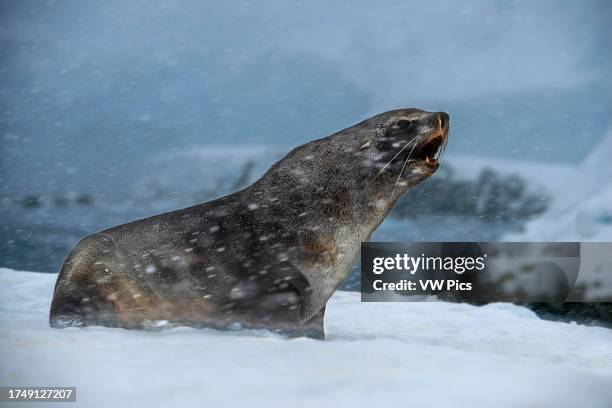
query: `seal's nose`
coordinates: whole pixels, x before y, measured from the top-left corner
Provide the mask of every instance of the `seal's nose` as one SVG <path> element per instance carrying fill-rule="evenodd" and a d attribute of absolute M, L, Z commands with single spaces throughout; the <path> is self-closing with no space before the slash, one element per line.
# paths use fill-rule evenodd
<path fill-rule="evenodd" d="M 438 123 L 441 130 L 445 130 L 448 129 L 450 122 L 450 116 L 445 112 L 438 112 L 437 117 L 438 115 Z"/>

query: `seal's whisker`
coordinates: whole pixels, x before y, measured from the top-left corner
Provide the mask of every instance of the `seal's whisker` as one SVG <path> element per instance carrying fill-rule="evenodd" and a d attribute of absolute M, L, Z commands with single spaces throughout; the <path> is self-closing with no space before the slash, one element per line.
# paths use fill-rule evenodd
<path fill-rule="evenodd" d="M 393 195 L 400 180 L 402 176 L 406 166 L 415 148 L 420 141 L 420 139 L 418 142 L 414 144 L 412 148 L 408 154 L 400 171 L 398 178 L 397 178 L 393 188 L 389 202 L 391 202 L 393 197 Z M 416 137 L 411 140 L 418 138 Z"/>
<path fill-rule="evenodd" d="M 385 164 L 381 170 L 370 180 L 370 182 L 374 180 L 391 164 L 404 150 L 407 147 L 418 137 L 416 135 L 415 137 L 406 143 L 400 150 L 389 162 Z"/>
<path fill-rule="evenodd" d="M 411 156 L 414 151 L 415 147 L 421 143 L 424 138 L 423 136 L 419 137 L 420 136 L 416 136 L 415 139 L 418 138 L 420 139 L 416 142 L 414 144 L 412 148 L 408 154 L 407 159 L 410 159 Z"/>
<path fill-rule="evenodd" d="M 392 202 L 393 195 L 400 180 L 405 168 L 407 163 L 408 163 L 409 157 L 407 157 L 400 171 L 400 173 L 394 184 L 394 186 L 390 197 L 389 202 Z"/>

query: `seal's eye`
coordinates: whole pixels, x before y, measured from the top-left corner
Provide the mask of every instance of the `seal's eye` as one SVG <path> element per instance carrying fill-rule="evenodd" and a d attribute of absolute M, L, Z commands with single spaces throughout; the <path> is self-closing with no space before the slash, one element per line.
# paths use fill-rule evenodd
<path fill-rule="evenodd" d="M 398 120 L 395 125 L 396 128 L 401 130 L 405 130 L 412 126 L 413 122 L 413 121 L 406 119 L 400 119 L 402 120 Z"/>

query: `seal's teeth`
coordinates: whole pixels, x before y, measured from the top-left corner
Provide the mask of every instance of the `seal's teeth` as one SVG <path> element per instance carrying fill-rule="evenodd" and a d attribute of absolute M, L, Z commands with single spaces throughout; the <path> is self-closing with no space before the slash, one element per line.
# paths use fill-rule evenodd
<path fill-rule="evenodd" d="M 429 164 L 434 165 L 438 162 L 437 161 L 435 158 L 433 159 L 428 156 L 426 158 L 426 162 Z"/>

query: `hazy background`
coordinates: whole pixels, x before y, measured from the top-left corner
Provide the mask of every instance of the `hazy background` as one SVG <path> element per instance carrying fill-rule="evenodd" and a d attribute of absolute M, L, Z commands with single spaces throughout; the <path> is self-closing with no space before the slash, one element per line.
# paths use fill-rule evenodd
<path fill-rule="evenodd" d="M 451 112 L 453 126 L 448 153 L 486 159 L 494 169 L 499 158 L 573 165 L 582 162 L 612 124 L 612 4 L 607 1 L 305 1 L 301 2 L 275 1 L 43 1 L 5 0 L 0 3 L 0 195 L 2 202 L 0 257 L 4 266 L 53 270 L 77 238 L 103 227 L 177 206 L 185 206 L 238 186 L 228 178 L 192 173 L 193 166 L 211 166 L 211 173 L 225 163 L 233 175 L 251 171 L 242 164 L 251 160 L 260 173 L 270 161 L 289 148 L 347 127 L 373 114 L 402 106 Z M 465 222 L 460 238 L 482 238 Z M 208 192 L 197 196 L 179 193 L 199 184 Z M 165 194 L 175 201 L 150 206 Z M 252 155 L 266 158 L 259 165 Z"/>

